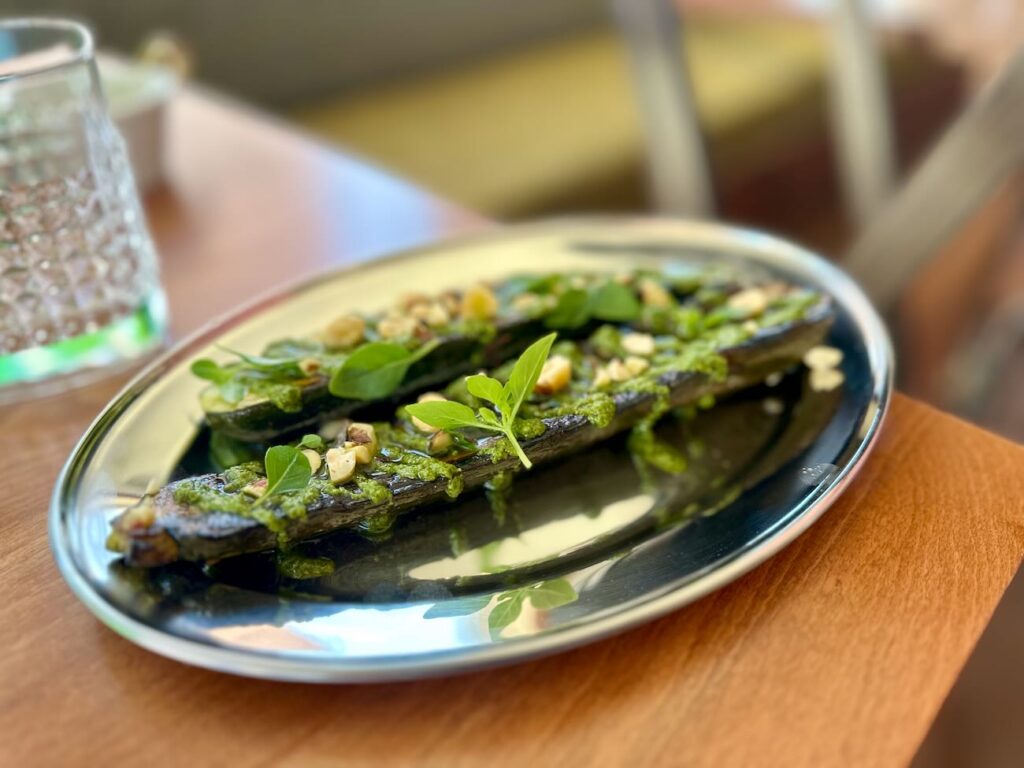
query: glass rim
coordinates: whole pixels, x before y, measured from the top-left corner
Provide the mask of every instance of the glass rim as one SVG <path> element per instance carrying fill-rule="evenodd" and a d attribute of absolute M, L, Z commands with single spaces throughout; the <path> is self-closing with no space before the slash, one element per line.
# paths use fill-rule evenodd
<path fill-rule="evenodd" d="M 70 33 L 75 38 L 73 48 L 66 57 L 59 61 L 32 66 L 30 65 L 18 71 L 0 75 L 0 83 L 14 79 L 28 77 L 65 68 L 91 60 L 94 54 L 94 39 L 90 28 L 83 23 L 69 19 L 54 17 L 17 17 L 13 18 L 0 19 L 0 31 L 15 31 L 25 29 L 45 29 Z M 8 58 L 0 56 L 0 62 Z"/>

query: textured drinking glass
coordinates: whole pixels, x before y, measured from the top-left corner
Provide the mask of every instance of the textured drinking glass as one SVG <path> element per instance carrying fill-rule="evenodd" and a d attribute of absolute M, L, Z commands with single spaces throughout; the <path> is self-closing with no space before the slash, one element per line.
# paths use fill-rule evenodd
<path fill-rule="evenodd" d="M 109 117 L 94 58 L 89 30 L 73 22 L 45 19 L 0 21 L 0 402 L 67 387 L 95 377 L 105 367 L 134 358 L 161 342 L 165 326 L 165 303 L 159 283 L 155 251 L 146 226 L 124 143 Z"/>

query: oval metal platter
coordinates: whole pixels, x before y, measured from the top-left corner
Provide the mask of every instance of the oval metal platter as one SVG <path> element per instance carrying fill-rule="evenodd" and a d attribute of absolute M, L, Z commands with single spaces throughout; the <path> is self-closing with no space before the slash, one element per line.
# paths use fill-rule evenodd
<path fill-rule="evenodd" d="M 658 219 L 566 220 L 504 229 L 485 236 L 415 250 L 319 278 L 262 300 L 185 341 L 144 370 L 103 410 L 70 456 L 53 493 L 50 521 L 52 547 L 59 568 L 76 595 L 100 620 L 135 644 L 183 662 L 241 675 L 295 681 L 366 682 L 445 674 L 520 660 L 587 643 L 680 608 L 743 574 L 790 543 L 826 511 L 864 461 L 884 418 L 891 391 L 892 352 L 884 326 L 859 288 L 840 270 L 807 251 L 763 234 L 715 225 Z M 204 447 L 209 438 L 196 397 L 202 384 L 188 372 L 191 360 L 216 352 L 214 344 L 255 351 L 274 338 L 311 333 L 342 311 L 384 309 L 399 292 L 440 290 L 519 273 L 574 269 L 613 270 L 641 267 L 681 271 L 712 262 L 770 274 L 829 293 L 838 313 L 827 343 L 842 350 L 844 385 L 833 392 L 813 392 L 801 370 L 723 401 L 695 419 L 665 428 L 690 454 L 690 468 L 679 478 L 643 480 L 619 440 L 522 476 L 504 509 L 479 496 L 401 516 L 386 541 L 341 532 L 311 545 L 337 564 L 333 575 L 297 582 L 277 575 L 270 555 L 236 557 L 211 567 L 180 564 L 150 571 L 128 568 L 104 547 L 110 519 L 152 482 L 209 469 Z"/>

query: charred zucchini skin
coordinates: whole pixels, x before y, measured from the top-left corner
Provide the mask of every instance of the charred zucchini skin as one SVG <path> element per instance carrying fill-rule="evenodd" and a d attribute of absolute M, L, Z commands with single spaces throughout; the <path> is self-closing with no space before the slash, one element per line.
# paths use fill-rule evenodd
<path fill-rule="evenodd" d="M 157 517 L 156 524 L 142 531 L 126 531 L 125 561 L 131 565 L 146 567 L 163 565 L 176 560 L 209 561 L 273 548 L 276 544 L 275 534 L 254 520 L 225 513 L 203 513 L 174 501 L 174 483 L 163 488 L 156 497 Z M 692 372 L 670 372 L 659 379 L 669 390 L 672 405 L 692 403 L 705 394 L 725 394 L 759 383 L 769 374 L 784 370 L 801 359 L 806 351 L 824 340 L 834 318 L 830 301 L 825 298 L 798 321 L 764 330 L 751 340 L 722 351 L 730 367 L 726 381 L 714 382 L 704 374 Z M 584 416 L 573 414 L 546 419 L 547 430 L 539 437 L 523 442 L 523 448 L 535 463 L 555 460 L 588 447 L 634 425 L 653 408 L 655 397 L 648 393 L 624 391 L 615 395 L 616 414 L 608 427 L 593 427 Z M 382 509 L 382 505 L 358 499 L 338 499 L 325 495 L 308 507 L 306 516 L 292 522 L 287 533 L 294 541 L 308 539 L 353 525 Z M 393 496 L 389 507 L 398 513 L 446 498 L 445 480 L 427 481 L 390 476 L 374 478 L 386 483 Z M 498 473 L 518 467 L 518 458 L 510 457 L 494 462 L 480 452 L 457 461 L 467 491 L 479 487 Z"/>
<path fill-rule="evenodd" d="M 494 338 L 485 343 L 469 336 L 454 336 L 444 340 L 434 351 L 411 366 L 402 387 L 391 398 L 396 404 L 411 393 L 446 383 L 456 376 L 482 368 L 494 367 L 519 354 L 534 340 L 546 330 L 541 320 L 514 320 L 500 325 Z M 343 417 L 368 404 L 362 401 L 342 399 L 330 394 L 328 376 L 319 376 L 301 388 L 301 409 L 296 412 L 284 412 L 268 401 L 232 410 L 206 412 L 206 419 L 210 428 L 236 440 L 253 443 L 264 443 L 290 433 L 313 430 L 324 419 Z"/>

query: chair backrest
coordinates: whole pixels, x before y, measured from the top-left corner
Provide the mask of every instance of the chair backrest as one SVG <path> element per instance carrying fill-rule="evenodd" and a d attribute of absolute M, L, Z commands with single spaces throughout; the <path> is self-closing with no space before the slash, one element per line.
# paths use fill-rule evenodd
<path fill-rule="evenodd" d="M 637 95 L 647 137 L 649 176 L 655 203 L 661 212 L 706 218 L 714 213 L 713 184 L 683 49 L 681 30 L 683 21 L 674 0 L 613 0 L 618 25 L 629 49 Z M 831 108 L 845 202 L 853 221 L 862 226 L 881 208 L 894 186 L 894 159 L 892 125 L 884 75 L 875 41 L 861 0 L 837 0 L 832 19 Z"/>

